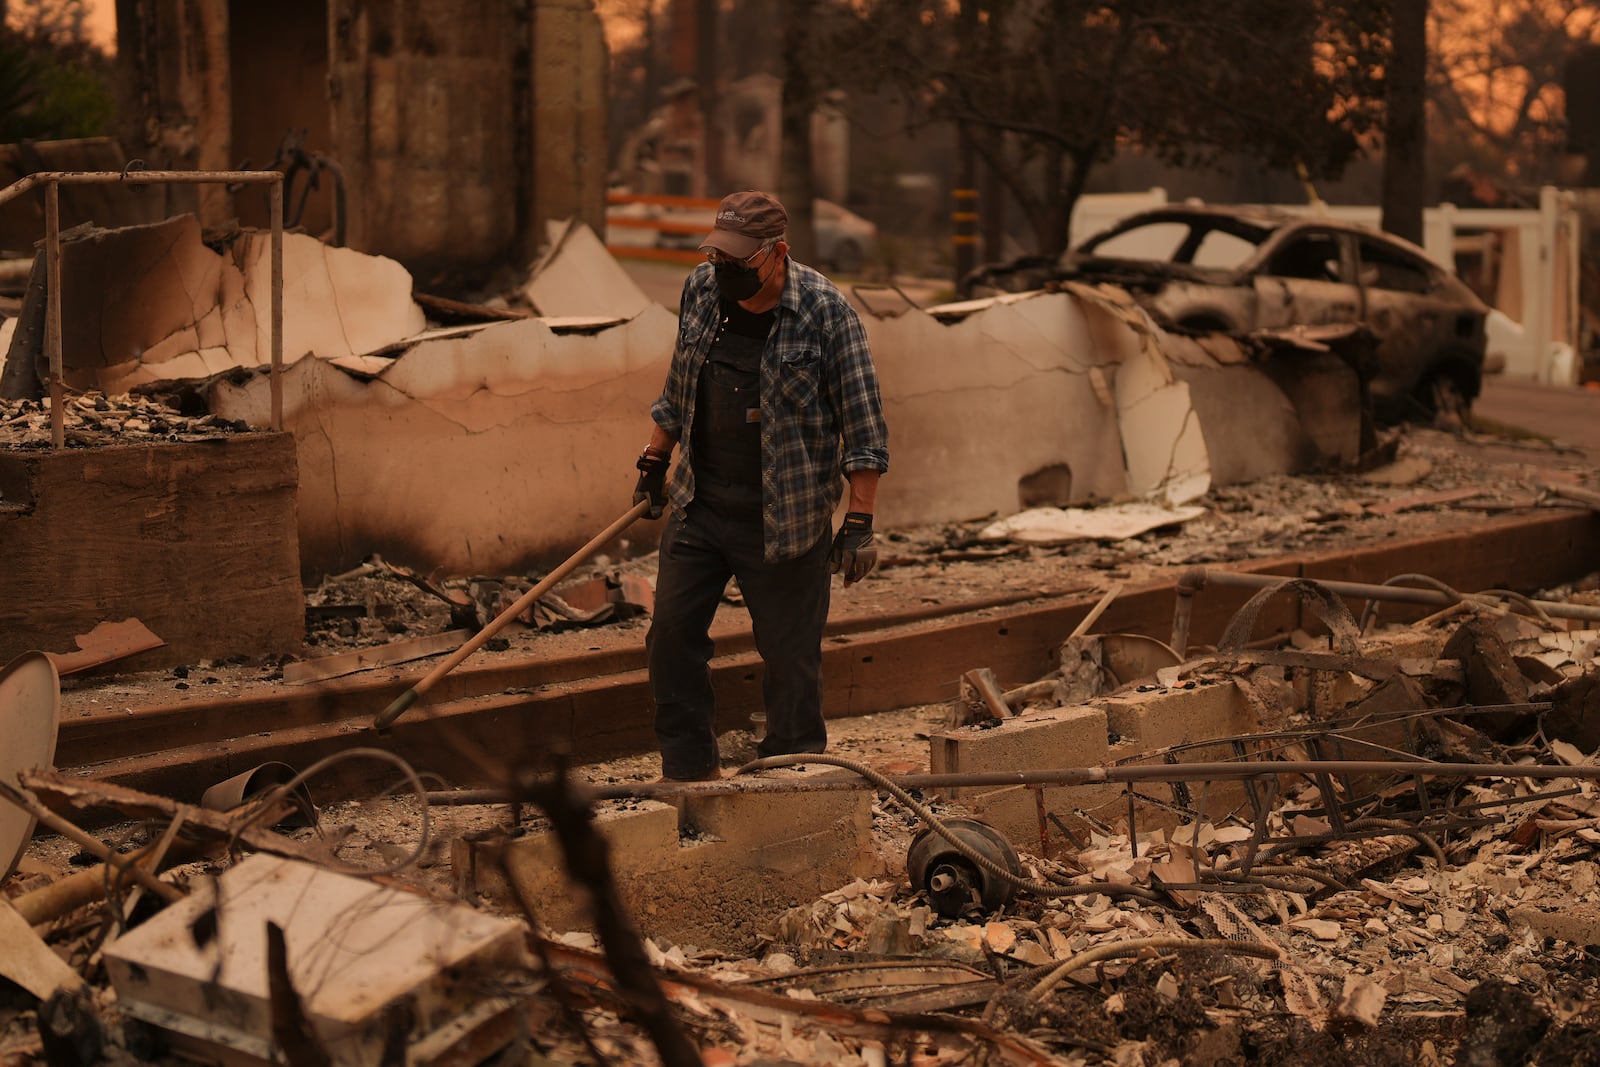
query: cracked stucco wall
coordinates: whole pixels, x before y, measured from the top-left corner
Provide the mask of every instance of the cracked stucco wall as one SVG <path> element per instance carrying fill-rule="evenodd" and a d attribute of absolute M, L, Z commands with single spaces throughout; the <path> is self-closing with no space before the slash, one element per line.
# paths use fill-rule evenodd
<path fill-rule="evenodd" d="M 180 215 L 155 224 L 106 230 L 87 227 L 62 243 L 63 362 L 69 386 L 115 393 L 166 381 L 201 379 L 234 368 L 270 363 L 270 237 L 250 230 L 236 239 L 225 255 L 202 243 L 199 223 L 193 215 Z M 411 276 L 395 261 L 326 245 L 304 234 L 284 235 L 283 358 L 286 365 L 313 353 L 326 359 L 360 355 L 416 335 L 427 323 L 420 308 L 411 298 Z M 46 373 L 42 343 L 34 350 L 9 356 L 35 359 L 41 381 Z"/>
<path fill-rule="evenodd" d="M 297 438 L 300 461 L 299 507 L 302 567 L 309 573 L 342 569 L 373 551 L 401 563 L 459 574 L 502 574 L 562 557 L 629 508 L 635 476 L 633 461 L 648 433 L 648 407 L 659 392 L 677 323 L 671 312 L 654 305 L 626 323 L 595 333 L 558 333 L 537 319 L 498 324 L 467 337 L 420 342 L 369 382 L 320 360 L 302 360 L 284 374 L 284 422 Z M 213 411 L 264 424 L 270 397 L 264 379 L 217 383 L 212 396 Z M 643 552 L 653 546 L 661 524 L 645 522 L 628 531 Z"/>
<path fill-rule="evenodd" d="M 656 304 L 622 324 L 585 332 L 557 331 L 538 320 L 489 325 L 468 337 L 421 341 L 368 381 L 320 360 L 301 360 L 285 373 L 285 420 L 299 442 L 301 554 L 308 571 L 342 569 L 374 551 L 400 562 L 457 573 L 501 573 L 561 557 L 628 508 L 634 459 L 648 429 L 647 409 L 659 391 L 675 335 L 676 317 Z M 1198 494 L 1209 484 L 1209 457 L 1185 383 L 1146 336 L 1105 310 L 1067 294 L 1048 294 L 944 324 L 921 312 L 870 323 L 891 429 L 892 468 L 879 493 L 882 525 L 964 520 L 1019 509 L 1018 481 L 1041 466 L 1070 465 L 1074 500 Z M 212 408 L 227 417 L 265 423 L 269 395 L 264 378 L 216 383 Z M 633 550 L 652 548 L 660 525 L 644 523 L 628 531 Z M 1186 372 L 1217 365 L 1201 352 Z"/>
<path fill-rule="evenodd" d="M 676 315 L 659 305 L 651 304 L 624 321 L 540 319 L 482 325 L 466 336 L 417 339 L 396 358 L 371 357 L 350 372 L 323 359 L 298 359 L 284 374 L 284 414 L 299 448 L 301 558 L 308 573 L 345 569 L 373 551 L 404 564 L 458 574 L 497 574 L 552 563 L 628 509 L 635 475 L 632 463 L 649 430 L 648 409 L 661 387 L 676 334 Z M 1203 494 L 1218 473 L 1248 476 L 1300 468 L 1312 452 L 1293 405 L 1233 340 L 1176 338 L 1156 330 L 1140 312 L 1106 293 L 1068 291 L 999 299 L 949 322 L 921 310 L 865 322 L 879 368 L 891 438 L 891 470 L 879 489 L 880 526 L 961 521 L 1019 511 L 1023 480 L 1045 468 L 1070 470 L 1062 504 L 1144 498 L 1175 505 Z M 218 414 L 265 426 L 270 400 L 267 378 L 215 382 L 211 404 Z M 397 284 L 356 271 L 355 281 L 381 290 L 364 297 L 333 284 L 334 309 L 394 300 Z M 627 532 L 624 552 L 653 548 L 661 524 L 641 522 Z M 319 344 L 348 349 L 347 334 L 325 325 Z M 556 258 L 545 269 L 567 272 L 584 266 Z M 245 284 L 265 273 L 258 261 Z"/>

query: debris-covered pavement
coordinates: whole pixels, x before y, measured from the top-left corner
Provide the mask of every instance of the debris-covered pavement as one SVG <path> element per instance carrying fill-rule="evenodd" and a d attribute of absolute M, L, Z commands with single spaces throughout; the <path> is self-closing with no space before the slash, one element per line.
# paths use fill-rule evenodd
<path fill-rule="evenodd" d="M 545 929 L 533 900 L 531 959 L 501 959 L 464 979 L 517 1003 L 516 1044 L 553 1062 L 656 1062 L 655 1046 L 699 1049 L 704 1062 L 887 1063 L 897 1062 L 1142 1063 L 1584 1063 L 1595 1055 L 1595 972 L 1588 954 L 1598 921 L 1594 766 L 1575 745 L 1519 727 L 1495 743 L 1460 719 L 1417 712 L 1415 719 L 1438 732 L 1434 758 L 1556 767 L 1554 778 L 1454 775 L 1372 783 L 1364 803 L 1384 816 L 1365 816 L 1353 801 L 1342 832 L 1332 832 L 1315 778 L 1285 775 L 1277 802 L 1139 832 L 1136 850 L 1123 825 L 1060 812 L 1075 827 L 1073 846 L 1050 858 L 1018 850 L 1021 890 L 1002 908 L 944 915 L 905 880 L 904 854 L 921 822 L 887 794 L 873 802 L 872 834 L 880 869 L 773 917 L 764 938 L 745 953 L 646 939 L 630 954 L 589 934 Z M 109 1042 L 112 1059 L 152 1057 L 149 1033 L 131 1025 L 102 968 L 120 914 L 149 914 L 122 885 L 113 900 L 47 916 L 26 910 L 86 857 L 60 842 L 34 850 L 7 888 L 14 905 L 92 990 L 71 1015 Z M 442 902 L 450 881 L 436 845 L 414 853 L 431 818 L 414 802 L 329 807 L 318 830 L 289 830 L 281 842 L 258 824 L 232 848 L 381 871 L 432 892 L 442 922 L 459 906 Z M 925 735 L 946 728 L 951 709 L 936 707 L 843 721 L 835 735 L 839 754 L 903 772 Z M 4 1042 L 10 1059 L 52 1056 L 27 997 L 12 993 Z M 505 824 L 504 808 L 433 808 L 433 840 Z M 199 895 L 236 862 L 222 857 L 178 867 L 171 882 Z M 579 769 L 579 777 L 614 784 L 652 775 L 647 758 Z M 1561 652 L 1566 670 L 1593 665 L 1594 638 L 1563 638 L 1528 645 Z M 125 826 L 111 841 L 134 854 L 163 847 L 169 836 Z M 640 1005 L 641 983 L 657 989 L 664 1005 L 653 1020 Z M 1300 715 L 1265 739 L 1293 748 Z M 1320 725 L 1332 737 L 1352 725 L 1335 719 Z M 1436 813 L 1430 822 L 1417 814 L 1424 794 Z M 930 802 L 947 819 L 960 806 Z M 227 839 L 212 825 L 212 848 Z"/>

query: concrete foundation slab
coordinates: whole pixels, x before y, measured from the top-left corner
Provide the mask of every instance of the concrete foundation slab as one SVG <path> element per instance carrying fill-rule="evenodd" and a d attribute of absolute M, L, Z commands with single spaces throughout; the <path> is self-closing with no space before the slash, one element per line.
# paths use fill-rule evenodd
<path fill-rule="evenodd" d="M 1109 759 L 1107 716 L 1098 706 L 1079 705 L 1031 712 L 991 727 L 964 727 L 930 737 L 930 771 L 934 774 L 1101 766 Z M 950 797 L 1021 847 L 1040 850 L 1044 855 L 1056 855 L 1064 842 L 1062 833 L 1049 822 L 1047 814 L 1100 808 L 1122 795 L 1116 786 L 1081 786 L 1051 788 L 1023 787 L 950 789 Z"/>

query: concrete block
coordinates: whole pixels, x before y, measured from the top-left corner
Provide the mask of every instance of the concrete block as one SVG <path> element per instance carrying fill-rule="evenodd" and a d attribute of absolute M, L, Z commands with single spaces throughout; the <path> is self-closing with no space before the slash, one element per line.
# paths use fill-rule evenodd
<path fill-rule="evenodd" d="M 1007 838 L 1015 847 L 1046 858 L 1056 858 L 1074 849 L 1072 842 L 1049 816 L 1061 818 L 1076 812 L 1086 812 L 1107 823 L 1124 809 L 1120 787 L 1104 785 L 1067 787 L 1049 787 L 1042 790 L 1029 786 L 1011 786 L 994 789 L 966 791 L 960 803 L 975 818 L 991 826 Z"/>
<path fill-rule="evenodd" d="M 558 929 L 591 927 L 586 895 L 571 893 L 559 845 L 553 833 L 542 832 L 515 839 L 501 849 L 500 842 L 456 838 L 451 847 L 458 894 L 467 897 L 479 895 L 497 903 L 518 907 L 519 898 L 539 902 L 540 920 Z M 597 812 L 593 826 L 608 840 L 613 868 L 619 872 L 662 865 L 675 861 L 679 848 L 679 814 L 672 805 L 646 800 L 636 807 L 605 809 Z M 514 893 L 508 875 L 518 883 L 519 891 Z"/>
<path fill-rule="evenodd" d="M 763 849 L 773 844 L 815 832 L 818 827 L 849 819 L 866 794 L 861 791 L 839 791 L 805 794 L 744 794 L 729 796 L 684 797 L 680 802 L 683 833 L 706 835 L 740 848 Z M 819 763 L 799 768 L 787 768 L 763 773 L 768 776 L 790 778 L 828 778 L 855 777 L 849 772 Z"/>
<path fill-rule="evenodd" d="M 1200 679 L 1193 689 L 1158 689 L 1147 692 L 1131 692 L 1103 701 L 1109 731 L 1134 752 L 1149 752 L 1220 737 L 1249 733 L 1259 728 L 1252 707 L 1235 684 L 1227 680 Z M 1220 746 L 1212 748 L 1204 747 L 1184 753 L 1180 758 L 1189 761 L 1231 758 L 1233 754 L 1230 748 Z"/>
<path fill-rule="evenodd" d="M 870 794 L 852 793 L 856 806 L 847 820 L 822 821 L 815 833 L 773 838 L 757 849 L 724 841 L 706 841 L 683 848 L 674 864 L 662 869 L 630 870 L 622 897 L 644 932 L 665 937 L 673 942 L 744 951 L 769 934 L 780 914 L 875 870 L 870 837 Z M 808 797 L 793 797 L 804 804 Z"/>
<path fill-rule="evenodd" d="M 967 773 L 991 771 L 1096 767 L 1103 765 L 1108 755 L 1106 712 L 1095 706 L 1076 705 L 1034 712 L 1007 720 L 991 728 L 964 727 L 933 735 L 930 739 L 930 767 L 933 773 Z M 958 788 L 949 791 L 951 798 L 962 798 L 974 792 L 970 789 Z"/>
<path fill-rule="evenodd" d="M 1075 705 L 1027 713 L 987 728 L 963 727 L 931 736 L 930 767 L 933 773 L 968 773 L 990 771 L 1100 767 L 1108 760 L 1106 715 L 1099 707 Z M 1048 787 L 1041 789 L 1028 786 L 1002 787 L 960 787 L 946 790 L 947 795 L 1008 838 L 1018 848 L 1046 856 L 1056 856 L 1071 845 L 1047 815 L 1098 807 L 1121 791 L 1105 786 Z"/>
<path fill-rule="evenodd" d="M 649 802 L 596 822 L 611 843 L 611 864 L 623 904 L 642 933 L 678 943 L 744 952 L 769 933 L 773 922 L 785 911 L 858 878 L 882 873 L 871 843 L 871 794 L 861 791 L 774 796 L 695 797 L 676 806 Z M 531 901 L 541 923 L 555 930 L 594 930 L 587 894 L 568 880 L 552 835 L 543 832 L 512 841 L 460 841 L 451 853 L 460 891 L 514 907 L 519 899 Z"/>
<path fill-rule="evenodd" d="M 1510 910 L 1509 917 L 1513 925 L 1520 924 L 1528 926 L 1539 936 L 1587 946 L 1600 945 L 1600 908 L 1578 902 L 1551 913 L 1532 906 L 1520 906 Z"/>

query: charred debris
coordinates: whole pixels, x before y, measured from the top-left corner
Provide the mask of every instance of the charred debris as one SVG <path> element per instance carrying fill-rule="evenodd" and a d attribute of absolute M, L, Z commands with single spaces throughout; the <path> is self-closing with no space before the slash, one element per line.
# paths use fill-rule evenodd
<path fill-rule="evenodd" d="M 1197 569 L 1179 582 L 1171 640 L 1095 632 L 1096 610 L 1060 643 L 1056 669 L 1009 690 L 978 664 L 961 673 L 956 700 L 908 713 L 929 760 L 846 755 L 757 760 L 716 784 L 648 783 L 624 768 L 511 763 L 479 750 L 491 790 L 440 791 L 383 749 L 356 745 L 337 759 L 386 761 L 405 784 L 408 839 L 364 856 L 308 792 L 330 760 L 237 783 L 197 805 L 50 770 L 22 769 L 0 786 L 0 809 L 56 833 L 81 870 L 66 876 L 28 853 L 5 884 L 1 1051 L 8 1062 L 97 1063 L 185 1057 L 224 1062 L 901 1063 L 1587 1063 L 1600 1047 L 1592 946 L 1600 941 L 1597 607 L 1577 597 L 1458 592 L 1419 575 L 1361 587 Z M 777 882 L 739 919 L 719 883 L 774 874 L 759 845 L 752 872 L 723 845 L 755 832 L 811 866 L 834 862 L 817 839 L 848 823 L 849 877 L 788 906 Z M 1229 584 L 1259 587 L 1210 646 L 1189 632 L 1192 605 Z M 6 668 L 7 705 L 58 702 L 32 661 Z M 450 849 L 449 885 L 442 884 L 430 835 L 468 805 L 482 816 Z M 1283 603 L 1303 605 L 1308 623 L 1280 637 L 1257 632 Z M 644 823 L 665 820 L 675 856 L 640 863 L 628 853 L 654 850 Z M 83 817 L 97 808 L 133 821 L 106 831 Z M 651 889 L 694 886 L 671 907 Z M 1397 609 L 1431 613 L 1403 624 L 1382 622 Z"/>

